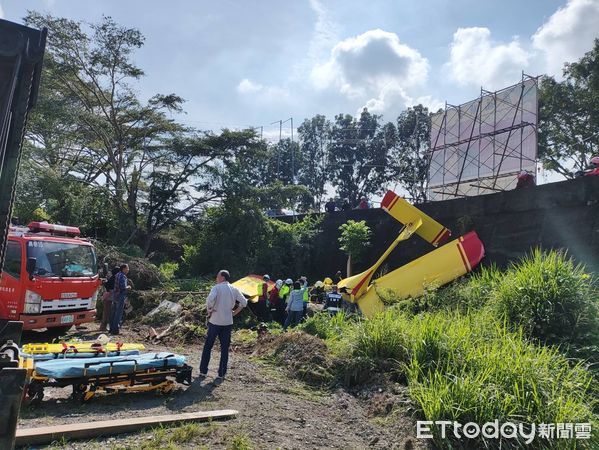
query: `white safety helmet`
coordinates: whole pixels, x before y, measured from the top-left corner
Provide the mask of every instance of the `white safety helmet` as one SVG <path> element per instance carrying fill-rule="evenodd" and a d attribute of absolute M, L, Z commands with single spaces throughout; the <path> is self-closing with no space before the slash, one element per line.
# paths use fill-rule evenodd
<path fill-rule="evenodd" d="M 294 284 L 293 283 L 293 280 L 289 278 L 285 280 L 285 284 L 290 285 Z"/>
<path fill-rule="evenodd" d="M 279 289 L 282 287 L 283 283 L 284 282 L 280 279 L 278 279 L 275 284 L 278 290 Z"/>

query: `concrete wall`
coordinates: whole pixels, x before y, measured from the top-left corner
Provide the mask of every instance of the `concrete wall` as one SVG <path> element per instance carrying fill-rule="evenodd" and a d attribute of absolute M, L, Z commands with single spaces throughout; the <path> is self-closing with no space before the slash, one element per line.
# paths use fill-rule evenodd
<path fill-rule="evenodd" d="M 486 248 L 485 265 L 494 262 L 502 268 L 535 247 L 567 249 L 570 255 L 594 271 L 599 270 L 599 177 L 587 177 L 579 179 L 549 184 L 526 190 L 501 192 L 488 195 L 422 204 L 418 208 L 452 230 L 452 239 L 471 230 L 476 230 Z M 339 226 L 348 220 L 365 220 L 373 231 L 372 245 L 365 259 L 356 269 L 366 268 L 380 256 L 397 235 L 402 226 L 381 209 L 326 213 L 323 225 L 323 232 L 318 239 L 317 248 L 312 254 L 313 267 L 308 272 L 312 280 L 333 274 L 338 270 L 345 270 L 346 257 L 338 248 Z M 429 251 L 432 247 L 416 235 L 406 243 L 402 243 L 390 256 L 386 263 L 388 269 L 393 269 Z"/>

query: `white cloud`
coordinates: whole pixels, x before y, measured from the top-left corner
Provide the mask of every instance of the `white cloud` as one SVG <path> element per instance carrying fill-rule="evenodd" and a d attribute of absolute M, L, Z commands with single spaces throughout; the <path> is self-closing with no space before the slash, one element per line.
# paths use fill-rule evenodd
<path fill-rule="evenodd" d="M 577 60 L 593 47 L 593 39 L 599 36 L 599 0 L 569 0 L 566 6 L 557 10 L 536 32 L 532 38 L 534 48 L 542 52 L 545 58 L 545 67 L 549 75 L 561 75 L 564 62 L 572 62 Z"/>
<path fill-rule="evenodd" d="M 252 96 L 260 100 L 267 101 L 277 101 L 289 99 L 289 92 L 287 89 L 277 86 L 267 86 L 253 81 L 247 78 L 243 78 L 238 84 L 236 88 L 239 94 L 246 96 Z"/>
<path fill-rule="evenodd" d="M 509 43 L 496 43 L 491 40 L 491 34 L 489 28 L 475 27 L 470 28 L 459 28 L 454 34 L 451 46 L 450 59 L 446 66 L 452 79 L 460 85 L 475 85 L 482 86 L 488 89 L 496 89 L 519 81 L 522 70 L 527 67 L 531 56 L 520 44 L 516 37 Z"/>
<path fill-rule="evenodd" d="M 316 15 L 316 20 L 310 42 L 308 53 L 308 60 L 315 62 L 329 49 L 337 42 L 337 38 L 338 26 L 329 16 L 328 12 L 320 0 L 309 0 L 310 6 Z"/>
<path fill-rule="evenodd" d="M 237 91 L 242 94 L 253 93 L 260 91 L 265 88 L 264 87 L 264 86 L 258 83 L 256 83 L 246 78 L 245 78 L 241 80 L 241 81 L 237 86 Z"/>
<path fill-rule="evenodd" d="M 425 82 L 428 72 L 428 61 L 416 50 L 400 42 L 396 34 L 377 29 L 366 32 L 356 37 L 346 39 L 336 44 L 331 51 L 329 60 L 312 68 L 311 76 L 312 81 L 317 88 L 322 89 L 334 88 L 349 98 L 355 98 L 365 96 L 379 96 L 388 89 L 396 93 L 408 87 L 416 86 Z"/>

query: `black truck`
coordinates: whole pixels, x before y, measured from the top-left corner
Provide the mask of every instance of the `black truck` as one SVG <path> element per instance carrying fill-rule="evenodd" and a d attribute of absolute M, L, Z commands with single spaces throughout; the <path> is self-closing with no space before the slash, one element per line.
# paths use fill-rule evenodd
<path fill-rule="evenodd" d="M 46 29 L 38 30 L 0 19 L 0 272 L 3 266 L 7 237 L 10 225 L 23 138 L 28 114 L 35 105 L 38 92 L 46 40 Z M 19 322 L 0 320 L 0 449 L 13 449 L 15 433 L 26 376 L 26 370 L 19 367 L 19 346 L 23 324 Z"/>

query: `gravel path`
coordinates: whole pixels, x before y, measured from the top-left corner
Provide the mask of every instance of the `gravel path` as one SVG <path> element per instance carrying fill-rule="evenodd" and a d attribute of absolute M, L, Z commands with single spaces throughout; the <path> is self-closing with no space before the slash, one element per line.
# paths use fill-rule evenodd
<path fill-rule="evenodd" d="M 45 399 L 39 407 L 22 407 L 19 427 L 28 428 L 44 425 L 71 423 L 218 409 L 235 409 L 240 412 L 236 419 L 215 424 L 202 436 L 195 436 L 191 442 L 178 443 L 177 448 L 196 448 L 203 445 L 209 448 L 231 448 L 231 437 L 244 435 L 250 441 L 253 448 L 314 449 L 328 448 L 349 449 L 376 448 L 429 448 L 415 439 L 415 424 L 406 411 L 400 411 L 387 416 L 375 417 L 381 394 L 367 395 L 351 395 L 343 390 L 318 390 L 287 376 L 283 368 L 277 367 L 253 357 L 239 349 L 230 356 L 230 366 L 226 381 L 221 384 L 214 383 L 215 372 L 218 362 L 218 351 L 213 351 L 208 378 L 202 381 L 195 380 L 191 386 L 180 388 L 167 396 L 150 393 L 124 394 L 99 397 L 86 404 L 79 404 L 69 399 L 70 389 L 47 389 Z M 104 438 L 91 442 L 61 443 L 63 448 L 139 448 L 152 439 L 152 430 L 141 433 Z M 196 374 L 199 363 L 199 346 L 169 349 L 186 355 Z M 162 351 L 165 347 L 153 347 L 148 350 Z"/>

